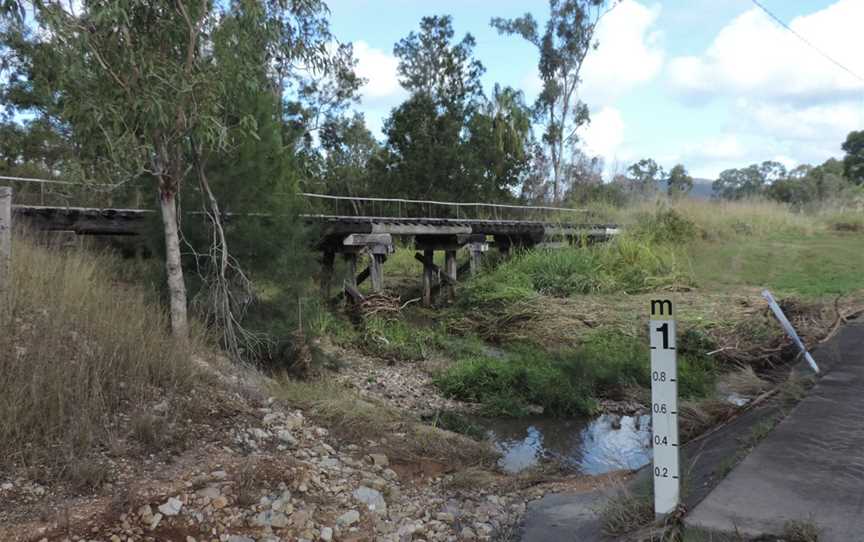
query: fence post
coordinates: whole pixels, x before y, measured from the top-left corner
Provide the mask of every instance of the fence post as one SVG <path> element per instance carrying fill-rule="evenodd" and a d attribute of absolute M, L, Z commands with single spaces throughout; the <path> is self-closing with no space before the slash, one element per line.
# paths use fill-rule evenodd
<path fill-rule="evenodd" d="M 12 189 L 9 187 L 0 187 L 0 309 L 7 298 L 8 291 L 11 280 L 11 250 L 12 218 L 11 206 L 12 200 Z"/>

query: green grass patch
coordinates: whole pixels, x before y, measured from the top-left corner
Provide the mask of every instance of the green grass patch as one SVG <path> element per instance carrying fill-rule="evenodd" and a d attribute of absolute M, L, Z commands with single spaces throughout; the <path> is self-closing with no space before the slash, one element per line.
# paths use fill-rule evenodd
<path fill-rule="evenodd" d="M 414 326 L 405 320 L 394 319 L 371 318 L 364 322 L 362 330 L 357 339 L 358 345 L 369 353 L 385 359 L 396 361 L 420 361 L 426 359 L 432 349 L 443 344 L 443 340 L 435 328 Z"/>
<path fill-rule="evenodd" d="M 692 245 L 689 250 L 694 273 L 702 288 L 719 287 L 732 287 L 742 285 L 770 288 L 781 294 L 796 294 L 809 297 L 844 294 L 861 289 L 860 270 L 864 265 L 864 254 L 861 235 L 855 233 L 821 232 L 811 235 L 779 235 L 749 239 L 745 242 L 733 241 Z"/>
<path fill-rule="evenodd" d="M 597 398 L 616 397 L 626 388 L 633 385 L 645 387 L 650 385 L 648 348 L 645 341 L 616 332 L 598 332 L 588 338 L 580 348 L 548 352 L 531 345 L 514 345 L 502 356 L 475 355 L 461 360 L 436 376 L 435 383 L 445 395 L 460 400 L 483 403 L 484 414 L 492 416 L 518 416 L 526 414 L 528 405 L 541 405 L 546 415 L 565 417 L 590 415 L 596 412 Z M 679 361 L 679 384 L 682 398 L 697 398 L 707 396 L 713 390 L 716 377 L 715 366 L 703 356 L 682 352 Z"/>
<path fill-rule="evenodd" d="M 627 292 L 634 293 L 675 284 L 687 284 L 691 281 L 673 247 L 654 243 L 629 236 L 623 236 L 607 243 L 581 248 L 525 251 L 504 262 L 493 271 L 468 285 L 464 303 L 488 305 L 524 301 L 539 293 L 552 296 L 565 297 L 579 294 Z"/>

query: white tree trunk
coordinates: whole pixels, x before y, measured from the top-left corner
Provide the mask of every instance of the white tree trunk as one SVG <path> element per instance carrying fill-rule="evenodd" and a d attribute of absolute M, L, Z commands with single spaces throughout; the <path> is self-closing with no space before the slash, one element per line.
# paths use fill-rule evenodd
<path fill-rule="evenodd" d="M 188 335 L 187 297 L 183 274 L 180 249 L 179 232 L 177 216 L 176 196 L 173 192 L 164 191 L 160 192 L 160 203 L 163 222 L 166 251 L 166 269 L 170 300 L 170 312 L 172 331 L 175 337 L 186 340 Z"/>

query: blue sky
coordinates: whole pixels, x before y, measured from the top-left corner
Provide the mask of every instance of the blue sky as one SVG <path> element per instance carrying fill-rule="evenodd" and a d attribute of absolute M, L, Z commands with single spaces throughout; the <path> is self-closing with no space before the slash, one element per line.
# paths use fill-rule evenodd
<path fill-rule="evenodd" d="M 582 97 L 592 110 L 592 123 L 581 135 L 588 152 L 603 156 L 610 174 L 643 157 L 653 157 L 668 168 L 680 161 L 696 176 L 713 178 L 722 170 L 772 158 L 788 165 L 815 163 L 841 154 L 839 147 L 849 130 L 864 129 L 864 83 L 830 63 L 768 18 L 749 0 L 623 0 L 603 21 L 598 31 L 600 47 L 585 64 Z M 484 86 L 488 91 L 496 82 L 522 89 L 532 101 L 539 87 L 536 71 L 537 51 L 517 37 L 500 36 L 488 25 L 492 16 L 513 17 L 529 11 L 542 20 L 547 10 L 546 0 L 329 0 L 332 29 L 340 41 L 354 43 L 360 75 L 368 79 L 360 109 L 378 137 L 383 120 L 406 96 L 396 80 L 393 44 L 416 28 L 422 15 L 452 14 L 457 37 L 469 31 L 477 40 L 475 55 L 485 66 Z M 762 0 L 763 4 L 831 56 L 864 78 L 864 33 L 859 29 L 864 17 L 864 0 Z"/>

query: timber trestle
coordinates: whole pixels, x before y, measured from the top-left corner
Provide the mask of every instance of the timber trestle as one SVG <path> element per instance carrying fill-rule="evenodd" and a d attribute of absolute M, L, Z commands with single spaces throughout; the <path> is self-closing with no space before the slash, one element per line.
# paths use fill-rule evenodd
<path fill-rule="evenodd" d="M 483 255 L 492 248 L 507 256 L 514 248 L 556 248 L 605 241 L 618 233 L 617 226 L 610 224 L 583 224 L 517 220 L 501 220 L 421 218 L 368 217 L 325 215 L 304 215 L 304 221 L 320 229 L 318 248 L 322 254 L 321 286 L 323 295 L 329 299 L 333 280 L 336 255 L 341 254 L 349 264 L 343 286 L 351 298 L 359 298 L 358 285 L 371 278 L 372 292 L 381 292 L 384 288 L 384 265 L 388 255 L 394 252 L 397 240 L 417 250 L 415 257 L 422 265 L 422 301 L 427 306 L 433 304 L 433 292 L 439 285 L 443 295 L 450 300 L 455 298 L 455 288 L 462 272 L 477 273 L 481 270 Z M 457 265 L 457 252 L 464 249 L 468 254 L 467 265 L 460 271 Z M 358 274 L 358 266 L 362 255 L 368 255 L 369 266 Z M 435 251 L 444 252 L 443 268 L 434 262 Z"/>

